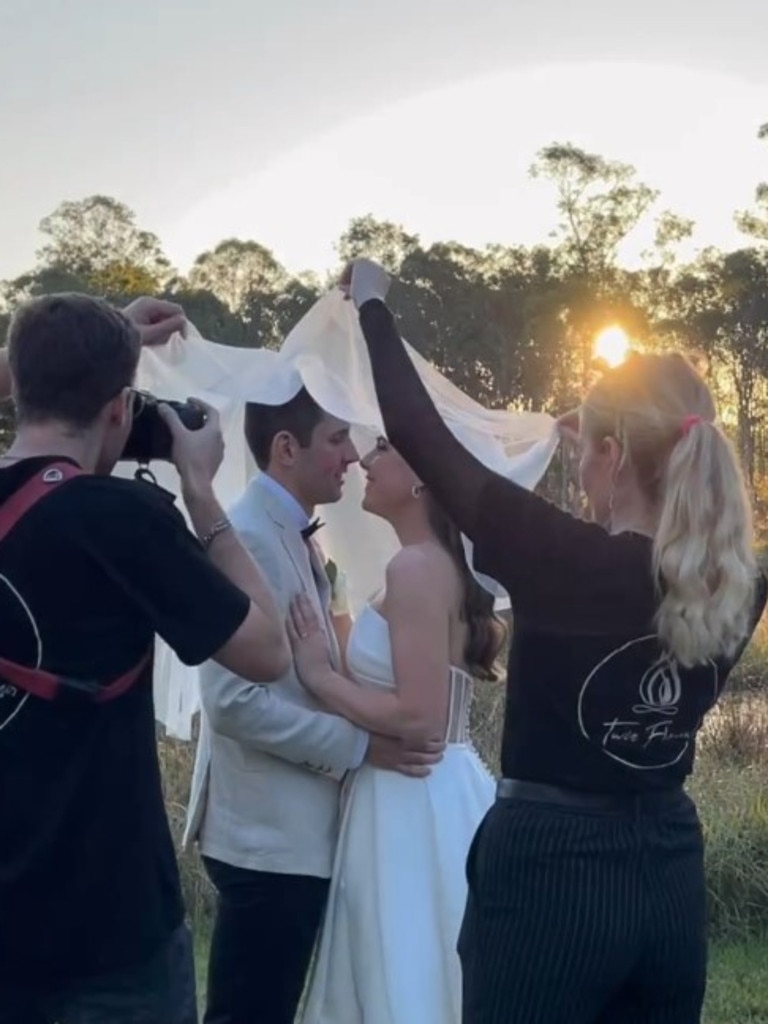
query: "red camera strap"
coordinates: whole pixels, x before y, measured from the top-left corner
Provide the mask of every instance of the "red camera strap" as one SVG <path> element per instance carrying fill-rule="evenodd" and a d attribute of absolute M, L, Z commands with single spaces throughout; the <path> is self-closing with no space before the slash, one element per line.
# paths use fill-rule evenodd
<path fill-rule="evenodd" d="M 46 700 L 56 700 L 64 691 L 81 693 L 95 703 L 105 703 L 127 692 L 138 679 L 151 659 L 151 649 L 144 656 L 138 664 L 117 679 L 103 686 L 88 688 L 41 669 L 21 665 L 0 657 L 0 677 L 24 691 Z M 5 502 L 0 507 L 0 542 L 2 542 L 32 507 L 63 483 L 83 474 L 83 470 L 69 462 L 54 462 L 35 474 Z"/>
<path fill-rule="evenodd" d="M 68 480 L 83 474 L 83 470 L 73 464 L 65 462 L 54 462 L 35 474 L 0 507 L 0 542 L 5 538 L 29 510 L 40 500 L 49 494 L 58 486 Z"/>

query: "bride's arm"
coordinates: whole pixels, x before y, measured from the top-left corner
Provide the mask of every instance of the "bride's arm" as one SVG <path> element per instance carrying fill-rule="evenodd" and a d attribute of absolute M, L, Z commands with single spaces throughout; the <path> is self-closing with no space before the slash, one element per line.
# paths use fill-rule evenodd
<path fill-rule="evenodd" d="M 420 743 L 443 738 L 447 713 L 446 692 L 450 672 L 448 622 L 443 589 L 436 581 L 430 558 L 424 552 L 412 548 L 401 551 L 387 567 L 386 596 L 383 611 L 388 622 L 396 688 L 392 690 L 363 687 L 334 671 L 318 637 L 319 626 L 307 602 L 301 601 L 299 613 L 289 626 L 297 670 L 302 683 L 332 711 L 368 731 Z"/>

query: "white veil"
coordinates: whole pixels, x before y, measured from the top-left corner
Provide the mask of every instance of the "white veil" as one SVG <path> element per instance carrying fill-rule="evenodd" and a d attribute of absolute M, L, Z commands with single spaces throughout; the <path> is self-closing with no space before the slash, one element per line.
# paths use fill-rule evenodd
<path fill-rule="evenodd" d="M 204 340 L 190 324 L 186 340 L 174 335 L 167 346 L 142 350 L 137 385 L 164 399 L 202 398 L 220 410 L 226 446 L 225 460 L 215 480 L 216 492 L 225 508 L 237 499 L 256 470 L 243 438 L 243 408 L 246 401 L 274 404 L 285 403 L 304 385 L 323 409 L 351 423 L 353 438 L 360 452 L 367 452 L 383 429 L 365 344 L 353 305 L 336 289 L 322 297 L 289 334 L 279 352 L 223 346 Z M 444 419 L 456 436 L 486 465 L 530 489 L 540 481 L 557 445 L 554 420 L 545 414 L 488 411 L 469 398 L 409 347 L 410 355 Z M 389 525 L 361 511 L 362 475 L 356 467 L 351 467 L 341 502 L 320 510 L 325 527 L 317 537 L 326 553 L 346 572 L 350 604 L 354 614 L 383 583 L 385 565 L 397 547 Z M 189 740 L 193 716 L 198 708 L 197 670 L 184 666 L 161 640 L 156 641 L 155 696 L 157 717 L 170 735 Z M 178 480 L 174 467 L 159 462 L 150 466 L 161 485 L 179 495 Z M 504 595 L 493 582 L 481 579 L 503 603 Z M 136 466 L 121 462 L 119 473 L 132 476 Z"/>

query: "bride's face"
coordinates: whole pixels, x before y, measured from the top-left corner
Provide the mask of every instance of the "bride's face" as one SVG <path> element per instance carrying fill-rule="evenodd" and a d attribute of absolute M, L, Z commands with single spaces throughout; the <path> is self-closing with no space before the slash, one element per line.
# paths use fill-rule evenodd
<path fill-rule="evenodd" d="M 379 437 L 374 448 L 362 458 L 361 466 L 365 474 L 366 483 L 362 506 L 364 510 L 388 519 L 392 518 L 404 505 L 414 500 L 414 488 L 419 486 L 419 481 L 405 461 L 384 437 Z"/>

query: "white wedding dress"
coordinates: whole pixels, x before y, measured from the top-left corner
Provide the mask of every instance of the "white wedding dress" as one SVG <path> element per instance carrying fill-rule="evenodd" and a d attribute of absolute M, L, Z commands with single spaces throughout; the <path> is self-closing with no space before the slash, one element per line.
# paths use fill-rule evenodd
<path fill-rule="evenodd" d="M 494 797 L 494 781 L 469 742 L 468 723 L 473 679 L 465 672 L 453 667 L 450 680 L 450 708 L 445 756 L 426 779 L 415 779 L 365 765 L 353 775 L 345 795 L 339 839 L 324 926 L 309 983 L 301 1024 L 459 1024 L 461 1017 L 461 978 L 456 946 L 466 898 L 465 861 L 473 835 Z M 361 686 L 394 687 L 388 623 L 372 606 L 366 605 L 357 619 L 349 640 L 347 660 L 350 673 Z"/>

